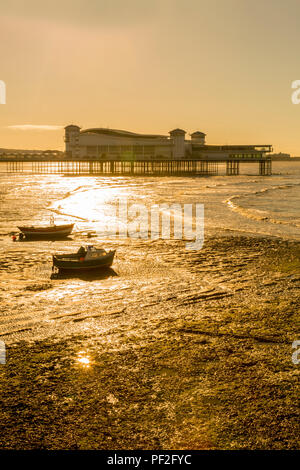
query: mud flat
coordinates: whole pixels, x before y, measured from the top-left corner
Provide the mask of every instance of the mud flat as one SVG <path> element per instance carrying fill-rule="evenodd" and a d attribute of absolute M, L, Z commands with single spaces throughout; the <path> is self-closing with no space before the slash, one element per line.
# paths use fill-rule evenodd
<path fill-rule="evenodd" d="M 299 366 L 292 362 L 292 342 L 299 339 L 299 244 L 268 238 L 228 236 L 208 239 L 200 253 L 188 253 L 182 261 L 189 282 L 179 284 L 180 288 L 166 288 L 151 295 L 131 293 L 136 302 L 120 305 L 120 300 L 101 316 L 94 315 L 92 327 L 85 315 L 71 316 L 72 321 L 81 327 L 65 337 L 51 335 L 41 340 L 15 340 L 9 345 L 7 365 L 0 365 L 1 449 L 295 449 L 299 447 Z M 178 265 L 179 248 L 173 247 L 164 255 L 168 269 Z M 105 328 L 96 329 L 106 317 Z M 206 287 L 199 283 L 204 277 L 207 282 Z"/>

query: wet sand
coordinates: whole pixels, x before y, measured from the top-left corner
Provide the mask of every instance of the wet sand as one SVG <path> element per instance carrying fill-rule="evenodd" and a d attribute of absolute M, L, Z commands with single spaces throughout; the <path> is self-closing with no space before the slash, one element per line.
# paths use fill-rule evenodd
<path fill-rule="evenodd" d="M 5 261 L 2 300 L 6 306 L 12 289 L 10 277 L 15 280 L 16 296 L 10 303 L 15 310 L 15 322 L 11 309 L 1 329 L 1 338 L 8 343 L 8 360 L 6 366 L 0 366 L 0 401 L 2 410 L 0 444 L 1 449 L 296 449 L 299 445 L 299 366 L 292 363 L 292 342 L 299 338 L 299 243 L 271 238 L 231 236 L 208 237 L 201 252 L 187 252 L 178 241 L 131 242 L 131 246 L 119 243 L 117 263 L 105 279 L 49 279 L 48 262 L 44 246 L 24 258 L 24 250 L 29 250 L 30 245 L 20 244 Z M 23 271 L 17 275 L 14 269 L 13 256 L 17 262 L 23 259 Z M 35 280 L 31 270 L 36 268 L 36 259 L 40 262 L 39 274 Z"/>

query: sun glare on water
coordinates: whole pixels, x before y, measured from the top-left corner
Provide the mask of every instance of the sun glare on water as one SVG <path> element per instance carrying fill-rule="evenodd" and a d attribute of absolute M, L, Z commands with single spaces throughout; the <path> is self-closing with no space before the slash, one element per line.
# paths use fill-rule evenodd
<path fill-rule="evenodd" d="M 76 190 L 71 190 L 68 196 L 53 203 L 52 207 L 62 213 L 81 218 L 87 221 L 99 222 L 108 221 L 115 216 L 113 208 L 116 200 L 118 200 L 122 195 L 122 191 L 117 187 L 109 187 L 107 184 L 104 188 L 97 184 L 90 183 L 82 186 Z"/>

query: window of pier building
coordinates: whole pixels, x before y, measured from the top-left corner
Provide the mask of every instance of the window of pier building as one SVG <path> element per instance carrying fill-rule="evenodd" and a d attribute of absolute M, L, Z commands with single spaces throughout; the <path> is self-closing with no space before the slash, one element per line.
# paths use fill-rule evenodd
<path fill-rule="evenodd" d="M 248 159 L 257 158 L 261 158 L 263 154 L 261 153 L 256 153 L 252 154 L 231 154 L 230 153 L 229 158 L 236 158 L 243 159 L 241 158 Z"/>

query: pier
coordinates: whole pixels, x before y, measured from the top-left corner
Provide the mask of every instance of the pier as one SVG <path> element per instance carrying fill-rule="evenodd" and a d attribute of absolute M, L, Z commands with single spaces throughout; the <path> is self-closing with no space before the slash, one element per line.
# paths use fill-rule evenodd
<path fill-rule="evenodd" d="M 87 176 L 91 175 L 104 176 L 179 176 L 210 176 L 220 174 L 219 170 L 225 166 L 226 170 L 225 174 L 229 176 L 240 174 L 240 163 L 249 163 L 258 165 L 258 175 L 265 176 L 272 174 L 272 162 L 270 158 L 266 157 L 258 159 L 241 159 L 219 160 L 198 160 L 194 159 L 176 160 L 101 160 L 91 159 L 79 160 L 53 159 L 45 160 L 38 159 L 0 158 L 0 173 L 46 175 L 56 174 L 70 176 Z"/>

